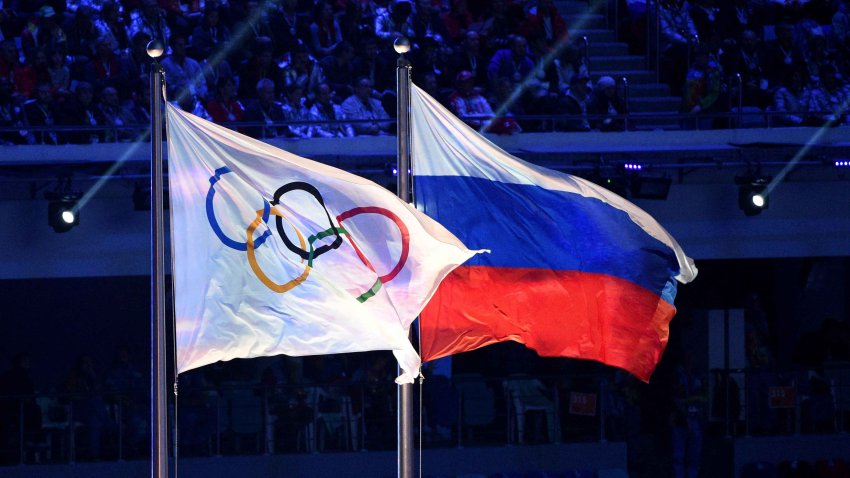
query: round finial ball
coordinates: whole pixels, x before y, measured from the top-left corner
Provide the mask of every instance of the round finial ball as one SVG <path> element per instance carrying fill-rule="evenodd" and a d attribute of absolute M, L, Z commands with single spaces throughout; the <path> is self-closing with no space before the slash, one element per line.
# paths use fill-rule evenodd
<path fill-rule="evenodd" d="M 149 57 L 156 59 L 160 57 L 164 54 L 165 50 L 165 46 L 163 42 L 157 39 L 154 39 L 149 42 L 146 47 L 146 51 Z"/>
<path fill-rule="evenodd" d="M 394 39 L 394 50 L 400 54 L 404 54 L 410 51 L 411 47 L 410 41 L 405 37 L 401 36 Z"/>

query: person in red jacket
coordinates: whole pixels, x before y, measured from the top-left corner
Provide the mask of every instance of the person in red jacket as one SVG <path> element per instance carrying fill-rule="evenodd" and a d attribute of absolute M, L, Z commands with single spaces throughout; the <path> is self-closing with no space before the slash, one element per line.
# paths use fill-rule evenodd
<path fill-rule="evenodd" d="M 558 42 L 566 42 L 568 38 L 568 33 L 566 23 L 564 19 L 555 6 L 552 0 L 538 0 L 535 6 L 530 9 L 525 19 L 520 28 L 520 33 L 527 38 L 544 37 L 547 46 L 551 48 Z"/>

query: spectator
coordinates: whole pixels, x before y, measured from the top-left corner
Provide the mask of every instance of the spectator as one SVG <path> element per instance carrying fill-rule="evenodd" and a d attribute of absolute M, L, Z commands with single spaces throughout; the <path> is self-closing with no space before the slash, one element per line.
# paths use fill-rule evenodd
<path fill-rule="evenodd" d="M 132 115 L 136 124 L 151 124 L 150 103 L 150 84 L 148 76 L 144 76 L 137 79 L 136 83 L 139 85 L 139 88 L 131 93 L 129 99 L 124 102 L 124 106 Z"/>
<path fill-rule="evenodd" d="M 521 5 L 509 0 L 492 0 L 489 5 L 488 18 L 482 22 L 481 26 L 477 29 L 482 37 L 482 49 L 485 57 L 491 58 L 496 51 L 508 47 L 511 35 L 516 34 L 516 27 L 517 19 L 525 17 Z"/>
<path fill-rule="evenodd" d="M 93 21 L 91 8 L 86 6 L 82 6 L 77 9 L 74 15 L 72 24 L 67 28 L 67 48 L 68 54 L 74 57 L 74 62 L 79 69 L 84 69 L 88 61 L 94 57 L 96 53 L 97 42 L 100 37 L 100 34 Z"/>
<path fill-rule="evenodd" d="M 39 48 L 59 49 L 64 52 L 68 48 L 66 34 L 57 21 L 57 16 L 54 8 L 48 5 L 44 5 L 38 11 L 36 17 L 31 19 L 21 34 L 21 45 L 26 55 L 30 55 L 35 50 Z"/>
<path fill-rule="evenodd" d="M 485 86 L 487 83 L 487 74 L 488 62 L 481 52 L 481 41 L 479 33 L 473 30 L 468 30 L 464 36 L 463 42 L 455 53 L 450 57 L 450 70 L 447 74 L 452 78 L 456 77 L 459 72 L 464 71 L 469 71 L 474 75 L 475 86 Z"/>
<path fill-rule="evenodd" d="M 776 40 L 769 42 L 765 48 L 763 67 L 767 76 L 768 80 L 771 85 L 777 85 L 782 83 L 786 79 L 791 77 L 796 69 L 802 71 L 805 67 L 804 57 L 794 43 L 793 38 L 793 26 L 787 23 L 782 23 L 775 26 Z"/>
<path fill-rule="evenodd" d="M 558 78 L 558 87 L 561 91 L 569 88 L 571 79 L 574 75 L 588 76 L 587 61 L 578 45 L 573 42 L 569 42 L 566 46 L 559 51 L 554 62 Z"/>
<path fill-rule="evenodd" d="M 391 123 L 384 120 L 390 119 L 380 101 L 372 97 L 372 81 L 365 77 L 359 77 L 355 85 L 354 94 L 349 97 L 342 103 L 341 107 L 346 119 L 353 120 L 352 126 L 356 134 L 361 135 L 372 135 L 389 134 Z M 372 120 L 370 121 L 362 121 L 354 122 L 354 120 Z"/>
<path fill-rule="evenodd" d="M 729 0 L 720 2 L 720 6 L 718 14 L 718 21 L 721 31 L 722 38 L 727 39 L 735 39 L 740 38 L 743 31 L 748 30 L 758 32 L 762 30 L 762 23 L 755 3 L 748 0 Z"/>
<path fill-rule="evenodd" d="M 412 26 L 416 34 L 416 38 L 424 38 L 427 36 L 434 36 L 438 35 L 446 39 L 445 31 L 442 27 L 442 20 L 440 17 L 440 7 L 429 0 L 416 0 L 411 19 Z"/>
<path fill-rule="evenodd" d="M 475 20 L 469 10 L 467 0 L 457 0 L 450 2 L 450 10 L 443 13 L 441 16 L 443 24 L 443 30 L 446 34 L 447 40 L 454 44 L 458 44 L 462 42 L 466 32 L 470 30 Z"/>
<path fill-rule="evenodd" d="M 659 28 L 661 60 L 660 68 L 663 81 L 668 81 L 674 94 L 680 94 L 683 83 L 682 81 L 689 66 L 687 61 L 691 46 L 697 38 L 698 33 L 688 11 L 687 3 L 683 0 L 662 0 L 659 4 Z"/>
<path fill-rule="evenodd" d="M 602 131 L 623 131 L 625 128 L 625 121 L 621 118 L 616 118 L 616 116 L 625 114 L 626 110 L 623 98 L 618 94 L 616 82 L 611 76 L 603 76 L 597 82 L 596 86 L 587 102 L 587 114 L 597 118 L 591 120 L 594 129 Z"/>
<path fill-rule="evenodd" d="M 540 37 L 544 40 L 547 47 L 551 48 L 558 44 L 567 42 L 568 34 L 565 20 L 558 11 L 552 0 L 537 0 L 536 5 L 531 8 L 528 13 L 525 20 L 521 25 L 519 30 L 521 34 L 527 38 Z"/>
<path fill-rule="evenodd" d="M 11 84 L 14 84 L 15 75 L 14 71 L 20 64 L 20 56 L 13 40 L 7 39 L 0 42 L 0 77 L 6 78 Z"/>
<path fill-rule="evenodd" d="M 448 104 L 445 92 L 439 86 L 436 78 L 433 73 L 426 73 L 418 86 L 422 88 L 425 92 L 435 99 L 441 104 L 446 105 Z"/>
<path fill-rule="evenodd" d="M 245 98 L 254 98 L 255 92 L 254 88 L 259 80 L 265 78 L 274 82 L 277 88 L 283 86 L 283 80 L 279 66 L 273 60 L 273 49 L 270 38 L 257 42 L 257 47 L 250 59 L 242 63 L 239 70 L 239 96 Z"/>
<path fill-rule="evenodd" d="M 850 0 L 840 0 L 836 10 L 831 19 L 832 29 L 836 47 L 842 54 L 846 58 L 850 58 Z"/>
<path fill-rule="evenodd" d="M 516 88 L 534 69 L 534 63 L 527 51 L 527 40 L 523 37 L 519 35 L 512 35 L 509 40 L 509 48 L 502 49 L 496 52 L 491 59 L 488 66 L 488 77 L 492 85 L 497 79 L 503 77 L 510 78 Z"/>
<path fill-rule="evenodd" d="M 377 43 L 377 37 L 370 35 L 364 39 L 360 51 L 362 53 L 352 60 L 355 77 L 367 77 L 371 82 L 375 90 L 382 92 L 390 88 L 394 88 L 394 73 L 395 65 L 390 62 L 386 55 L 382 55 L 382 50 Z"/>
<path fill-rule="evenodd" d="M 764 59 L 764 53 L 758 37 L 752 30 L 745 30 L 741 35 L 739 44 L 724 56 L 724 70 L 728 73 L 730 78 L 735 78 L 734 74 L 740 74 L 743 91 L 743 104 L 747 106 L 756 106 L 762 109 L 768 104 L 771 90 L 775 85 L 770 84 L 763 67 Z M 737 81 L 732 81 L 730 86 L 733 88 L 732 97 L 737 97 Z"/>
<path fill-rule="evenodd" d="M 12 85 L 8 79 L 4 77 L 0 77 L 0 128 L 19 128 L 23 129 L 23 119 L 20 106 L 16 102 L 13 96 L 13 89 Z M 24 144 L 25 138 L 21 133 L 9 131 L 0 133 L 0 145 L 9 144 Z"/>
<path fill-rule="evenodd" d="M 24 58 L 24 62 L 15 61 L 11 70 L 9 77 L 13 82 L 16 93 L 21 96 L 27 98 L 33 97 L 36 84 L 38 83 L 36 71 L 33 64 L 36 57 L 35 52 L 30 52 L 30 54 Z M 18 51 L 13 47 L 9 49 L 9 53 Z"/>
<path fill-rule="evenodd" d="M 214 95 L 216 86 L 221 78 L 229 78 L 233 79 L 235 76 L 230 66 L 230 63 L 219 57 L 212 60 L 202 60 L 200 64 L 203 75 L 203 79 L 208 97 Z"/>
<path fill-rule="evenodd" d="M 61 51 L 56 50 L 49 52 L 49 62 L 48 71 L 51 87 L 55 94 L 64 95 L 68 93 L 70 85 L 70 71 L 66 63 L 66 56 Z"/>
<path fill-rule="evenodd" d="M 46 129 L 31 131 L 28 140 L 29 144 L 58 144 L 58 137 L 56 133 L 49 128 L 56 124 L 56 114 L 54 104 L 54 99 L 52 94 L 50 85 L 45 82 L 36 86 L 35 91 L 35 99 L 28 101 L 24 104 L 25 124 L 30 127 L 42 127 Z"/>
<path fill-rule="evenodd" d="M 166 45 L 169 44 L 171 32 L 165 18 L 165 14 L 160 7 L 157 0 L 141 0 L 141 6 L 139 10 L 134 11 L 131 15 L 130 25 L 128 34 L 131 38 L 140 33 L 146 34 L 149 38 L 163 41 Z"/>
<path fill-rule="evenodd" d="M 494 114 L 498 114 L 485 131 L 497 134 L 512 134 L 521 132 L 523 128 L 514 116 L 520 116 L 524 114 L 521 103 L 511 99 L 513 88 L 512 82 L 507 78 L 501 78 L 496 82 L 496 87 L 489 101 L 490 105 L 496 109 Z"/>
<path fill-rule="evenodd" d="M 341 41 L 334 49 L 333 54 L 326 57 L 320 61 L 321 68 L 325 81 L 331 88 L 335 98 L 345 98 L 349 96 L 353 93 L 352 85 L 352 78 L 355 78 L 353 60 L 355 53 L 354 47 L 346 41 Z"/>
<path fill-rule="evenodd" d="M 256 0 L 250 0 L 245 3 L 247 7 L 245 16 L 242 20 L 243 24 L 247 24 L 249 28 L 248 33 L 248 39 L 243 49 L 248 58 L 261 48 L 265 48 L 267 43 L 270 45 L 274 44 L 273 39 L 276 38 L 275 33 L 271 25 L 270 20 L 265 8 L 261 8 L 260 2 Z"/>
<path fill-rule="evenodd" d="M 307 47 L 302 43 L 298 43 L 290 53 L 290 59 L 282 68 L 281 72 L 284 87 L 288 89 L 295 85 L 299 86 L 308 98 L 312 98 L 315 93 L 315 89 L 320 83 L 324 82 L 322 71 L 317 61 L 311 56 Z"/>
<path fill-rule="evenodd" d="M 682 112 L 699 115 L 720 111 L 721 103 L 720 98 L 722 86 L 721 72 L 716 62 L 710 59 L 709 48 L 705 45 L 699 45 L 694 53 L 694 60 L 686 76 L 682 107 Z M 696 126 L 696 122 L 688 122 L 691 128 Z M 700 122 L 701 128 L 707 126 Z"/>
<path fill-rule="evenodd" d="M 205 98 L 207 94 L 207 89 L 204 75 L 199 63 L 195 60 L 186 56 L 187 41 L 183 35 L 174 35 L 171 40 L 171 55 L 161 62 L 167 78 L 166 84 L 169 96 L 176 99 L 183 95 Z"/>
<path fill-rule="evenodd" d="M 59 119 L 61 124 L 69 126 L 98 127 L 103 125 L 98 109 L 94 101 L 94 89 L 92 84 L 88 82 L 79 82 L 74 91 L 74 96 L 67 101 L 59 113 Z M 89 144 L 101 142 L 103 138 L 103 130 L 87 130 L 71 131 L 67 133 L 67 141 L 76 144 Z"/>
<path fill-rule="evenodd" d="M 192 33 L 191 38 L 191 48 L 194 54 L 200 59 L 204 60 L 209 58 L 214 52 L 218 52 L 230 42 L 231 38 L 230 32 L 226 25 L 220 23 L 220 11 L 218 5 L 214 3 L 208 3 L 205 8 L 202 24 L 197 26 Z"/>
<path fill-rule="evenodd" d="M 31 64 L 32 78 L 33 84 L 42 83 L 51 83 L 51 79 L 49 69 L 49 56 L 44 48 L 39 47 L 32 51 L 30 55 L 32 61 Z"/>
<path fill-rule="evenodd" d="M 450 49 L 442 43 L 442 39 L 434 37 L 425 37 L 420 43 L 420 48 L 413 55 L 412 62 L 415 67 L 413 71 L 415 81 L 425 73 L 433 73 L 437 79 L 439 85 L 444 88 L 453 86 L 453 78 L 449 77 L 451 67 L 449 55 Z"/>
<path fill-rule="evenodd" d="M 101 89 L 107 86 L 117 87 L 126 83 L 128 76 L 128 72 L 122 69 L 121 63 L 118 57 L 110 47 L 110 43 L 108 37 L 101 37 L 97 42 L 96 53 L 87 69 L 87 80 L 95 86 L 95 88 Z"/>
<path fill-rule="evenodd" d="M 120 103 L 118 92 L 116 88 L 107 85 L 100 93 L 100 100 L 98 106 L 99 123 L 108 127 L 114 127 L 114 129 L 106 129 L 104 136 L 105 142 L 128 141 L 135 139 L 138 132 L 125 127 L 136 123 L 135 119 L 130 111 Z"/>
<path fill-rule="evenodd" d="M 211 117 L 198 97 L 188 94 L 184 94 L 179 96 L 176 100 L 172 100 L 170 101 L 183 110 L 208 121 L 212 121 Z"/>
<path fill-rule="evenodd" d="M 122 69 L 127 72 L 129 85 L 127 89 L 131 91 L 137 91 L 139 88 L 138 84 L 140 79 L 144 82 L 150 81 L 144 79 L 149 78 L 151 61 L 146 52 L 147 44 L 152 40 L 145 32 L 138 32 L 131 38 L 131 47 L 129 51 L 119 57 Z M 128 90 L 123 93 L 129 94 Z M 124 90 L 124 88 L 119 88 L 119 90 Z"/>
<path fill-rule="evenodd" d="M 327 121 L 327 123 L 322 123 L 313 125 L 313 135 L 319 137 L 354 137 L 354 130 L 350 124 L 341 122 L 346 118 L 340 105 L 334 103 L 331 87 L 327 84 L 322 84 L 317 87 L 316 100 L 310 110 L 310 120 L 315 122 L 318 121 Z"/>
<path fill-rule="evenodd" d="M 798 126 L 803 125 L 806 113 L 805 104 L 803 100 L 804 94 L 804 85 L 801 72 L 797 71 L 793 73 L 788 84 L 777 89 L 774 95 L 773 110 L 780 114 L 776 118 L 776 122 L 783 126 Z"/>
<path fill-rule="evenodd" d="M 845 64 L 839 56 L 836 50 L 830 49 L 826 41 L 826 37 L 819 28 L 814 35 L 809 36 L 804 54 L 808 76 L 813 83 L 819 82 L 820 70 L 823 66 L 829 65 L 837 72 L 839 77 L 846 78 L 847 69 L 843 68 Z"/>
<path fill-rule="evenodd" d="M 688 10 L 695 27 L 700 40 L 716 47 L 718 45 L 720 37 L 719 12 L 714 0 L 693 0 L 693 5 Z"/>
<path fill-rule="evenodd" d="M 824 65 L 820 71 L 820 85 L 810 89 L 805 100 L 810 122 L 814 125 L 821 125 L 825 123 L 831 125 L 838 125 L 847 122 L 847 106 L 850 101 L 850 88 L 839 79 L 834 68 L 830 65 Z"/>
<path fill-rule="evenodd" d="M 298 0 L 284 0 L 280 2 L 280 8 L 276 10 L 269 20 L 275 35 L 275 44 L 283 51 L 290 51 L 300 38 L 307 38 L 309 33 L 309 25 L 310 19 L 298 11 Z M 347 2 L 347 5 L 359 4 L 359 2 Z"/>
<path fill-rule="evenodd" d="M 285 121 L 282 104 L 275 100 L 275 85 L 273 81 L 267 78 L 263 78 L 257 82 L 256 89 L 256 100 L 246 109 L 245 118 L 248 121 L 261 122 L 265 124 L 258 128 L 252 128 L 248 130 L 248 134 L 256 138 L 273 138 L 279 135 L 279 130 L 280 126 L 275 124 Z"/>
<path fill-rule="evenodd" d="M 130 44 L 129 37 L 125 26 L 122 21 L 119 6 L 115 1 L 110 0 L 103 3 L 101 7 L 99 18 L 95 21 L 95 27 L 97 28 L 100 38 L 104 38 L 108 41 L 110 50 L 117 52 L 129 48 Z"/>
<path fill-rule="evenodd" d="M 184 0 L 158 0 L 163 14 L 164 12 L 166 24 L 171 27 L 171 31 L 175 34 L 180 34 L 186 36 L 190 34 L 189 21 L 187 17 L 187 13 L 192 12 L 197 12 L 200 6 L 200 2 L 187 2 Z M 184 13 L 184 7 L 186 10 Z"/>
<path fill-rule="evenodd" d="M 240 122 L 245 120 L 246 111 L 243 105 L 236 97 L 236 89 L 235 84 L 232 78 L 224 77 L 219 78 L 215 89 L 216 93 L 215 97 L 207 102 L 206 108 L 215 123 L 219 123 Z"/>
<path fill-rule="evenodd" d="M 289 87 L 286 92 L 286 102 L 282 105 L 285 121 L 290 122 L 287 128 L 286 136 L 296 138 L 307 138 L 312 136 L 312 126 L 308 123 L 303 122 L 310 122 L 310 115 L 309 111 L 305 105 L 305 99 L 303 95 L 303 89 L 296 84 Z"/>
<path fill-rule="evenodd" d="M 478 131 L 486 130 L 492 119 L 493 115 L 493 111 L 487 99 L 483 96 L 473 87 L 474 75 L 470 72 L 465 70 L 458 73 L 456 80 L 456 89 L 449 97 L 449 102 L 451 111 L 471 127 Z"/>
<path fill-rule="evenodd" d="M 413 28 L 411 16 L 412 8 L 410 1 L 406 0 L 391 0 L 386 10 L 378 14 L 375 19 L 374 30 L 376 35 L 387 43 L 391 44 L 395 38 L 402 36 L 406 37 L 414 44 L 416 40 L 416 34 Z"/>
<path fill-rule="evenodd" d="M 325 0 L 321 0 L 314 5 L 313 17 L 313 21 L 310 25 L 310 35 L 311 47 L 313 54 L 316 58 L 321 59 L 331 54 L 339 43 L 343 41 L 341 29 L 337 20 L 334 14 L 333 5 L 330 1 Z"/>
<path fill-rule="evenodd" d="M 587 77 L 582 75 L 574 75 L 570 81 L 570 86 L 560 103 L 559 109 L 566 115 L 573 117 L 559 123 L 558 128 L 567 131 L 590 131 L 590 126 L 587 116 L 587 103 L 589 90 Z"/>

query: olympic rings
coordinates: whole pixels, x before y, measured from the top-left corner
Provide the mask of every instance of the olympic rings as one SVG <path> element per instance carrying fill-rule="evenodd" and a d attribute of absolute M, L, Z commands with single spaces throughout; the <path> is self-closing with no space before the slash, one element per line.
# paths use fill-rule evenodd
<path fill-rule="evenodd" d="M 298 181 L 286 184 L 278 189 L 275 193 L 272 205 L 276 205 L 280 203 L 280 198 L 286 193 L 295 190 L 302 190 L 312 195 L 323 208 L 330 224 L 330 229 L 336 237 L 332 243 L 321 246 L 317 249 L 313 250 L 311 240 L 310 245 L 310 251 L 304 250 L 303 246 L 299 248 L 292 243 L 287 236 L 283 228 L 281 216 L 277 216 L 276 221 L 277 230 L 287 248 L 304 259 L 308 260 L 308 264 L 312 264 L 312 260 L 330 250 L 338 248 L 342 243 L 342 238 L 333 223 L 330 215 L 319 191 L 313 186 L 307 183 Z"/>
<path fill-rule="evenodd" d="M 390 210 L 378 206 L 355 207 L 336 216 L 336 225 L 330 214 L 318 189 L 309 183 L 299 181 L 288 183 L 277 190 L 271 203 L 263 199 L 263 209 L 256 210 L 256 217 L 246 229 L 246 242 L 238 242 L 226 236 L 217 222 L 214 211 L 215 186 L 224 174 L 231 172 L 227 167 L 217 168 L 210 180 L 210 187 L 206 199 L 206 215 L 213 231 L 220 241 L 226 246 L 239 251 L 246 251 L 249 265 L 259 280 L 272 291 L 280 293 L 288 292 L 305 281 L 314 266 L 313 262 L 322 254 L 339 248 L 343 241 L 342 236 L 346 237 L 362 263 L 377 274 L 374 267 L 362 252 L 346 229 L 342 227 L 342 222 L 362 214 L 378 214 L 386 217 L 394 223 L 399 230 L 402 245 L 399 259 L 390 271 L 378 278 L 369 289 L 357 297 L 358 302 L 364 302 L 376 294 L 384 284 L 394 279 L 404 267 L 409 255 L 409 231 L 399 217 Z M 304 271 L 296 277 L 284 283 L 277 283 L 267 276 L 258 263 L 255 252 L 271 235 L 271 231 L 268 227 L 258 238 L 254 239 L 254 232 L 263 223 L 267 224 L 271 215 L 276 216 L 276 228 L 285 246 L 300 257 L 303 264 L 306 260 Z M 296 190 L 302 190 L 313 196 L 324 210 L 330 227 L 305 239 L 295 225 L 280 212 L 272 207 L 282 204 L 281 199 L 284 194 Z M 295 232 L 298 240 L 297 245 L 288 238 L 282 222 L 287 222 Z M 314 242 L 332 236 L 336 236 L 331 243 L 314 248 Z"/>
<path fill-rule="evenodd" d="M 302 273 L 294 279 L 282 284 L 276 284 L 265 274 L 258 264 L 254 253 L 255 249 L 253 238 L 253 231 L 260 225 L 261 221 L 266 222 L 262 217 L 263 210 L 258 210 L 256 219 L 251 223 L 247 229 L 247 251 L 248 261 L 252 269 L 262 283 L 275 292 L 284 293 L 292 289 L 304 281 L 309 274 L 311 268 L 308 264 Z M 302 249 L 305 245 L 305 241 L 302 234 L 295 228 Z M 279 218 L 283 218 L 282 214 L 273 209 L 271 213 Z"/>
<path fill-rule="evenodd" d="M 210 187 L 206 199 L 206 212 L 208 220 L 216 236 L 227 246 L 240 251 L 246 251 L 247 247 L 247 243 L 234 241 L 226 236 L 220 227 L 216 219 L 214 211 L 215 184 L 219 181 L 223 175 L 230 172 L 229 168 L 225 167 L 221 167 L 216 170 L 214 175 L 210 178 Z M 263 200 L 262 221 L 267 223 L 270 211 L 270 206 L 268 202 Z M 259 247 L 272 233 L 267 229 L 255 242 L 255 246 Z"/>
<path fill-rule="evenodd" d="M 386 274 L 378 278 L 383 283 L 391 281 L 402 269 L 409 255 L 409 233 L 407 228 L 400 218 L 391 211 L 386 208 L 374 207 L 358 207 L 342 213 L 337 216 L 337 221 L 341 224 L 345 220 L 361 214 L 370 213 L 380 214 L 385 216 L 395 223 L 401 233 L 402 247 L 398 263 Z M 352 246 L 363 263 L 374 272 L 374 268 L 349 235 L 347 236 Z"/>

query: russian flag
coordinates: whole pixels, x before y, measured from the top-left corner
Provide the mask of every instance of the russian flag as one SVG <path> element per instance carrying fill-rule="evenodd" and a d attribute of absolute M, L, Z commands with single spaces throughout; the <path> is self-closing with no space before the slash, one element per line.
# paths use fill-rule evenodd
<path fill-rule="evenodd" d="M 512 339 L 544 355 L 595 360 L 627 371 L 647 382 L 667 344 L 670 321 L 675 313 L 676 281 L 688 283 L 698 271 L 671 235 L 647 213 L 618 195 L 583 179 L 528 163 L 506 153 L 462 122 L 415 85 L 411 93 L 411 150 L 414 178 L 414 194 L 417 207 L 450 230 L 471 249 L 490 249 L 489 253 L 475 256 L 448 275 L 420 316 L 421 356 L 426 361 Z"/>

